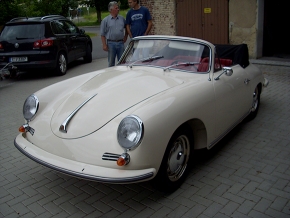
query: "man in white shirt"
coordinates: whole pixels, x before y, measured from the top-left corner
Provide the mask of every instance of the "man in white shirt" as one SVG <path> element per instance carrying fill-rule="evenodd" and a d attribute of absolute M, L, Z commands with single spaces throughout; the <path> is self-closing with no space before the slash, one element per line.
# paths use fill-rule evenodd
<path fill-rule="evenodd" d="M 126 28 L 126 22 L 124 17 L 120 15 L 118 15 L 119 13 L 119 6 L 117 2 L 113 1 L 109 3 L 108 8 L 110 15 L 109 15 L 102 20 L 101 25 L 101 37 L 104 51 L 108 51 L 108 67 L 115 66 L 115 62 L 116 56 L 118 60 L 119 60 L 124 51 L 124 44 L 127 40 L 128 34 Z"/>

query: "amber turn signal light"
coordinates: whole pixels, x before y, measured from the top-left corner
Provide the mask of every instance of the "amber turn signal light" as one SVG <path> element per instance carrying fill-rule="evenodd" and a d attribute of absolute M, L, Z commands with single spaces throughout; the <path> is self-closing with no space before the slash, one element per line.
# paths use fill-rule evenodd
<path fill-rule="evenodd" d="M 24 126 L 20 126 L 19 128 L 19 132 L 23 132 L 22 133 L 26 132 L 25 127 Z"/>
<path fill-rule="evenodd" d="M 117 161 L 117 165 L 119 166 L 123 166 L 127 165 L 130 161 L 130 155 L 128 153 L 125 153 L 121 154 Z"/>
<path fill-rule="evenodd" d="M 117 165 L 120 166 L 124 166 L 126 163 L 125 159 L 123 157 L 119 157 L 117 161 Z"/>

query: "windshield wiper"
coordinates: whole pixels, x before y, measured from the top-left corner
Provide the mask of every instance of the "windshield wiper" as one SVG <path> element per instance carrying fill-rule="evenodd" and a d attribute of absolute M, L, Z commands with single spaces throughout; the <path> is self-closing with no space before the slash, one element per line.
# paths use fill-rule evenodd
<path fill-rule="evenodd" d="M 164 58 L 164 56 L 151 56 L 153 57 L 149 57 L 142 61 L 143 62 L 148 62 L 162 58 Z"/>
<path fill-rule="evenodd" d="M 137 62 L 142 61 L 142 63 L 146 62 L 150 62 L 154 60 L 161 59 L 159 58 L 164 58 L 164 56 L 150 56 L 152 57 L 148 57 L 140 59 L 135 61 L 131 64 L 129 66 L 131 69 L 133 65 Z"/>
<path fill-rule="evenodd" d="M 164 68 L 163 70 L 165 71 L 173 67 L 182 66 L 182 65 L 185 66 L 192 66 L 197 64 L 201 64 L 198 62 L 183 62 L 181 63 L 177 63 Z"/>
<path fill-rule="evenodd" d="M 30 39 L 34 39 L 32 38 L 26 38 L 16 37 L 17 41 L 18 40 Z"/>

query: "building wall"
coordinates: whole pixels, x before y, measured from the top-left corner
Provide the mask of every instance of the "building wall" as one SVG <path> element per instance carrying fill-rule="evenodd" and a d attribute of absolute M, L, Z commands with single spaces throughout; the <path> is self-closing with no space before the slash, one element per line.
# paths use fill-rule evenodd
<path fill-rule="evenodd" d="M 175 13 L 176 15 L 175 8 L 175 0 L 141 0 L 140 3 L 143 6 L 147 7 L 149 10 L 151 14 L 153 21 L 153 27 L 151 31 L 151 34 L 156 35 L 176 35 L 176 18 Z"/>
<path fill-rule="evenodd" d="M 257 50 L 256 46 L 257 36 L 257 10 L 258 12 L 257 0 L 230 0 L 229 3 L 229 40 L 230 44 L 239 44 L 244 43 L 248 45 L 249 53 L 250 58 L 257 58 Z"/>
<path fill-rule="evenodd" d="M 244 43 L 248 45 L 250 58 L 257 58 L 257 39 L 258 30 L 257 32 L 258 18 L 258 2 L 261 0 L 229 0 L 229 40 L 230 44 L 239 44 Z M 148 8 L 150 12 L 153 19 L 153 27 L 150 34 L 159 35 L 176 35 L 176 11 L 175 2 L 180 0 L 141 0 L 140 4 Z"/>

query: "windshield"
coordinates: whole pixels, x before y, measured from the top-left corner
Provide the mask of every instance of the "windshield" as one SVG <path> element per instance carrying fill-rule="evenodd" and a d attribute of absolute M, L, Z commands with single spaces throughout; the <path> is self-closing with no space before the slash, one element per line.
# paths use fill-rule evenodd
<path fill-rule="evenodd" d="M 164 71 L 173 69 L 194 72 L 208 72 L 209 68 L 209 62 L 210 50 L 208 46 L 194 42 L 163 39 L 154 40 L 150 39 L 144 39 L 140 40 L 133 40 L 128 46 L 122 58 L 118 64 L 127 65 L 132 68 L 135 66 L 145 65 L 148 66 L 161 67 Z"/>
<path fill-rule="evenodd" d="M 5 26 L 1 34 L 2 39 L 7 40 L 11 40 L 15 39 L 19 40 L 24 39 L 30 39 L 39 38 L 39 37 L 44 35 L 44 24 L 22 24 L 20 25 L 9 25 Z"/>

